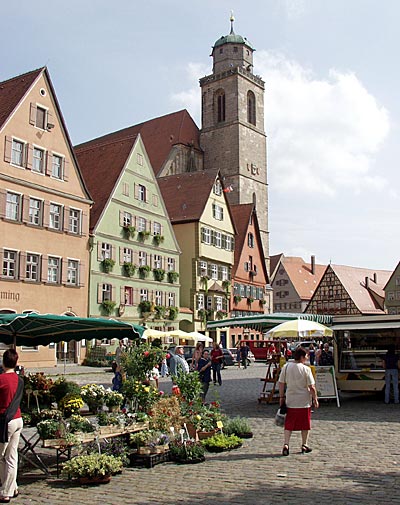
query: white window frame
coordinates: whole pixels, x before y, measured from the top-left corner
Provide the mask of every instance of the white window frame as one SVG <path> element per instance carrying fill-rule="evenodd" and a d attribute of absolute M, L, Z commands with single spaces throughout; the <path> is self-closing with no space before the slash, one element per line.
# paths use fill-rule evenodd
<path fill-rule="evenodd" d="M 82 216 L 82 212 L 80 209 L 74 208 L 70 208 L 69 210 L 68 231 L 68 232 L 72 234 L 79 235 L 81 231 Z"/>
<path fill-rule="evenodd" d="M 228 267 L 223 265 L 221 267 L 221 275 L 222 281 L 228 280 L 229 278 L 229 276 Z"/>
<path fill-rule="evenodd" d="M 137 219 L 137 231 L 140 232 L 146 231 L 147 222 L 145 218 L 139 216 Z"/>
<path fill-rule="evenodd" d="M 222 236 L 221 232 L 217 231 L 215 231 L 214 234 L 214 243 L 215 247 L 220 248 L 222 247 Z"/>
<path fill-rule="evenodd" d="M 79 260 L 73 259 L 68 258 L 67 263 L 67 285 L 74 286 L 78 286 L 79 284 Z"/>
<path fill-rule="evenodd" d="M 61 274 L 61 259 L 60 257 L 52 256 L 48 256 L 47 280 L 47 283 L 54 284 L 60 284 Z"/>
<path fill-rule="evenodd" d="M 153 222 L 153 235 L 161 235 L 162 228 L 161 223 L 157 222 Z"/>
<path fill-rule="evenodd" d="M 42 148 L 37 146 L 33 146 L 32 161 L 32 169 L 31 167 L 32 172 L 39 174 L 44 175 L 45 171 L 45 157 L 46 153 L 45 149 Z M 40 156 L 37 155 L 40 153 Z"/>
<path fill-rule="evenodd" d="M 175 306 L 175 293 L 171 292 L 168 292 L 167 302 L 167 306 L 170 307 Z"/>
<path fill-rule="evenodd" d="M 18 222 L 21 222 L 21 208 L 22 196 L 21 194 L 7 191 L 6 196 L 6 219 Z M 10 201 L 10 197 L 15 197 L 15 201 Z"/>
<path fill-rule="evenodd" d="M 137 192 L 138 198 L 139 201 L 146 202 L 146 198 L 147 190 L 146 186 L 142 185 L 143 184 L 138 184 L 138 188 Z"/>
<path fill-rule="evenodd" d="M 214 204 L 213 207 L 213 217 L 217 220 L 222 221 L 223 219 L 223 207 L 217 204 Z"/>
<path fill-rule="evenodd" d="M 18 272 L 18 251 L 8 249 L 4 249 L 3 251 L 2 278 L 12 279 L 16 279 Z"/>
<path fill-rule="evenodd" d="M 232 237 L 228 235 L 226 237 L 226 241 L 225 250 L 230 251 L 234 250 L 233 249 L 233 237 Z"/>
<path fill-rule="evenodd" d="M 31 197 L 29 199 L 29 224 L 33 226 L 42 226 L 43 222 L 43 201 L 37 198 Z"/>
<path fill-rule="evenodd" d="M 201 260 L 200 263 L 200 275 L 202 276 L 206 276 L 208 272 L 207 266 L 207 262 Z"/>
<path fill-rule="evenodd" d="M 168 257 L 167 260 L 167 270 L 170 271 L 175 271 L 175 259 L 170 257 Z"/>
<path fill-rule="evenodd" d="M 156 292 L 155 290 L 155 304 L 159 306 L 163 305 L 162 304 L 162 291 L 157 290 Z"/>
<path fill-rule="evenodd" d="M 216 311 L 220 311 L 223 310 L 223 297 L 221 296 L 215 296 L 215 305 Z"/>
<path fill-rule="evenodd" d="M 147 253 L 148 252 L 140 250 L 138 254 L 139 262 L 139 266 L 143 266 L 147 265 Z"/>
<path fill-rule="evenodd" d="M 34 282 L 40 282 L 40 256 L 39 254 L 27 252 L 26 254 L 25 281 Z"/>
<path fill-rule="evenodd" d="M 53 152 L 52 156 L 51 177 L 59 180 L 63 180 L 64 170 L 64 157 L 58 154 L 54 153 Z M 55 163 L 58 159 L 60 163 Z"/>
<path fill-rule="evenodd" d="M 110 300 L 111 302 L 112 298 L 112 285 L 107 283 L 103 283 L 102 286 L 102 302 Z"/>
<path fill-rule="evenodd" d="M 17 139 L 12 138 L 11 153 L 11 164 L 18 167 L 24 167 L 25 162 L 26 150 L 26 144 L 24 141 Z M 18 146 L 22 147 L 21 148 L 21 150 L 15 148 Z"/>
<path fill-rule="evenodd" d="M 102 260 L 107 259 L 112 259 L 112 245 L 109 243 L 102 242 L 101 247 L 101 254 Z"/>
<path fill-rule="evenodd" d="M 216 180 L 213 187 L 213 192 L 218 196 L 222 195 L 222 186 L 220 181 L 218 180 Z"/>
<path fill-rule="evenodd" d="M 199 293 L 198 295 L 197 293 L 197 310 L 199 310 L 204 309 L 205 299 L 204 294 Z"/>
<path fill-rule="evenodd" d="M 218 280 L 218 265 L 213 263 L 210 266 L 211 279 L 216 280 Z"/>
<path fill-rule="evenodd" d="M 54 202 L 50 202 L 49 207 L 49 229 L 55 230 L 59 231 L 62 230 L 63 218 L 63 206 L 60 204 Z"/>
<path fill-rule="evenodd" d="M 211 245 L 211 229 L 207 228 L 204 228 L 204 243 L 208 245 Z"/>
<path fill-rule="evenodd" d="M 123 214 L 123 226 L 131 226 L 132 224 L 132 214 L 130 212 L 124 211 Z"/>
<path fill-rule="evenodd" d="M 154 256 L 153 254 L 153 262 L 154 268 L 161 269 L 162 267 L 162 256 L 160 255 L 155 254 Z"/>
<path fill-rule="evenodd" d="M 123 262 L 126 263 L 133 263 L 133 250 L 130 248 L 125 248 L 124 246 L 123 251 Z"/>
<path fill-rule="evenodd" d="M 141 288 L 140 291 L 140 302 L 144 301 L 148 301 L 148 290 L 145 288 Z"/>

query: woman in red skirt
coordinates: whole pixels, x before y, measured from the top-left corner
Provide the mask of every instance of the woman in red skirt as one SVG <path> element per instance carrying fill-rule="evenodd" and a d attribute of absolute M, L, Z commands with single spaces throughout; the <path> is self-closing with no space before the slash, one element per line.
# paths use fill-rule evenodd
<path fill-rule="evenodd" d="M 319 405 L 315 385 L 315 381 L 310 368 L 304 364 L 307 357 L 307 352 L 303 347 L 298 347 L 294 352 L 294 362 L 285 363 L 279 378 L 280 406 L 286 403 L 287 411 L 284 428 L 284 444 L 282 452 L 283 456 L 289 456 L 289 444 L 292 431 L 301 431 L 302 440 L 301 453 L 310 453 L 312 450 L 308 445 L 309 432 L 311 428 L 311 406 L 313 401 L 316 409 Z M 285 384 L 286 386 L 286 402 L 285 399 Z"/>

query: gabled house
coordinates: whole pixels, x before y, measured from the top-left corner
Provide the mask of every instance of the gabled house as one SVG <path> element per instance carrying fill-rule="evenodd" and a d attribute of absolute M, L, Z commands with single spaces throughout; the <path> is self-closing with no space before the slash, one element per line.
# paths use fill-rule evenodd
<path fill-rule="evenodd" d="M 315 256 L 311 256 L 311 260 L 308 265 L 301 257 L 287 257 L 283 254 L 271 256 L 271 285 L 273 289 L 273 312 L 281 312 L 300 313 L 304 312 L 318 285 L 326 268 L 326 265 L 315 264 Z"/>
<path fill-rule="evenodd" d="M 230 317 L 237 317 L 262 314 L 271 312 L 272 306 L 272 290 L 269 284 L 269 279 L 264 259 L 264 255 L 258 222 L 254 204 L 230 205 L 233 220 L 237 231 L 234 259 L 234 265 L 232 271 L 232 286 L 230 299 L 231 305 L 231 312 Z M 258 340 L 262 338 L 262 331 L 248 331 L 243 332 L 243 328 L 232 328 L 229 332 L 229 347 L 234 347 L 240 340 L 245 338 Z"/>
<path fill-rule="evenodd" d="M 306 313 L 323 314 L 344 314 L 348 315 L 355 314 L 384 314 L 384 287 L 393 272 L 385 270 L 376 270 L 340 265 L 331 265 L 327 266 L 319 284 L 314 293 L 305 311 Z"/>
<path fill-rule="evenodd" d="M 235 229 L 220 176 L 218 171 L 204 171 L 196 173 L 188 173 L 160 178 L 158 181 L 178 243 L 182 251 L 180 266 L 181 296 L 182 304 L 190 308 L 194 314 L 193 324 L 183 320 L 180 328 L 186 331 L 204 331 L 206 320 L 222 319 L 227 316 L 229 309 L 229 289 L 231 282 L 231 272 L 234 262 Z M 215 338 L 226 342 L 226 332 L 220 332 Z"/>
<path fill-rule="evenodd" d="M 58 101 L 47 68 L 41 68 L 0 83 L 0 264 L 0 312 L 16 313 L 35 311 L 41 313 L 86 316 L 88 297 L 88 264 L 89 212 L 92 200 L 81 174 Z M 20 362 L 28 367 L 41 366 L 55 366 L 57 358 L 78 363 L 85 357 L 84 343 L 72 341 L 65 350 L 61 344 L 35 348 L 20 348 Z"/>
<path fill-rule="evenodd" d="M 384 287 L 385 297 L 385 309 L 388 314 L 400 314 L 400 261 L 389 278 L 389 279 Z"/>
<path fill-rule="evenodd" d="M 160 330 L 176 330 L 179 319 L 179 250 L 150 161 L 140 135 L 122 136 L 111 134 L 77 146 L 75 150 L 86 182 L 95 201 L 90 217 L 91 246 L 89 312 L 91 316 L 106 315 L 128 321 L 144 324 Z M 191 318 L 191 313 L 182 316 Z"/>

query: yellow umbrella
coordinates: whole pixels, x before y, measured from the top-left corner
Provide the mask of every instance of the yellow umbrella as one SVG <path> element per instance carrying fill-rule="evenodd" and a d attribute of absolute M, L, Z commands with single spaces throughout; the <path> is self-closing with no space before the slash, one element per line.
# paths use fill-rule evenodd
<path fill-rule="evenodd" d="M 296 338 L 319 337 L 331 337 L 333 334 L 333 330 L 319 323 L 303 319 L 297 319 L 284 322 L 273 328 L 265 335 L 270 338 Z"/>

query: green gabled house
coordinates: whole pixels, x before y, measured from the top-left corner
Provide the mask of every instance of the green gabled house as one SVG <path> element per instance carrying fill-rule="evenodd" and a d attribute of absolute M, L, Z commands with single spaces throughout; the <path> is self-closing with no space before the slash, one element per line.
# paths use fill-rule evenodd
<path fill-rule="evenodd" d="M 160 330 L 178 329 L 180 319 L 191 318 L 190 311 L 184 310 L 180 313 L 180 303 L 179 262 L 180 250 L 170 223 L 158 185 L 140 134 L 128 136 L 121 131 L 98 138 L 75 147 L 75 151 L 86 183 L 95 201 L 90 213 L 90 280 L 88 312 L 90 316 L 107 316 L 141 324 Z"/>

